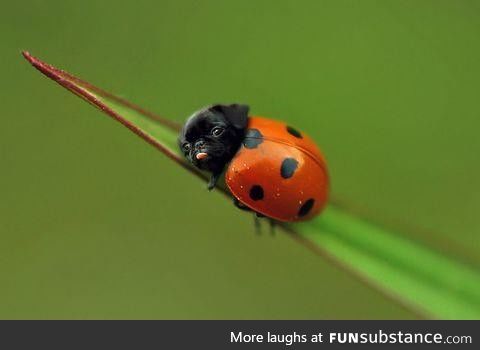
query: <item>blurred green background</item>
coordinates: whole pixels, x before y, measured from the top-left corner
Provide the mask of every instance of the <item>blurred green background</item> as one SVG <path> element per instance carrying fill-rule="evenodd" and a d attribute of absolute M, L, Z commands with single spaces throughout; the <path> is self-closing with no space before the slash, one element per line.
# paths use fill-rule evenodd
<path fill-rule="evenodd" d="M 211 1 L 39 1 L 5 2 L 0 15 L 0 58 L 2 114 L 0 132 L 0 318 L 241 318 L 413 318 L 418 317 L 282 234 L 255 236 L 250 216 L 238 211 L 218 193 L 207 193 L 205 185 L 118 124 L 34 71 L 19 55 L 24 48 L 43 59 L 160 114 L 180 122 L 194 110 L 214 102 L 249 102 L 253 113 L 283 119 L 314 136 L 329 159 L 333 196 L 347 207 L 436 250 L 478 268 L 480 264 L 479 242 L 480 176 L 480 95 L 480 3 L 473 1 Z"/>

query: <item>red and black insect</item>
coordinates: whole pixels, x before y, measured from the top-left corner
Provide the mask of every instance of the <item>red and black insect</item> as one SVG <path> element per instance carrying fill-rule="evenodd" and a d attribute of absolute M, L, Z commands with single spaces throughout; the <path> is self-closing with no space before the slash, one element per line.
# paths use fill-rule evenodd
<path fill-rule="evenodd" d="M 234 197 L 237 206 L 244 209 L 250 209 L 258 214 L 275 220 L 287 222 L 307 220 L 318 214 L 323 208 L 327 200 L 329 182 L 325 159 L 315 144 L 307 135 L 280 121 L 254 116 L 248 116 L 248 106 L 236 104 L 230 105 L 214 105 L 196 112 L 187 120 L 179 137 L 179 144 L 186 157 L 194 166 L 212 173 L 208 187 L 212 190 L 221 174 L 225 172 L 225 183 Z"/>

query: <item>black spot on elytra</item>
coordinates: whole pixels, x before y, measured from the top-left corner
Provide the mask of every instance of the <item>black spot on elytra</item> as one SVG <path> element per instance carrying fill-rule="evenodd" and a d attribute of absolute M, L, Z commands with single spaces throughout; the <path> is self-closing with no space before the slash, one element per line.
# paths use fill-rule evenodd
<path fill-rule="evenodd" d="M 302 135 L 299 131 L 292 127 L 291 126 L 287 126 L 287 131 L 292 135 L 297 138 L 302 138 Z"/>
<path fill-rule="evenodd" d="M 245 137 L 243 141 L 243 145 L 247 148 L 250 149 L 255 148 L 260 144 L 263 142 L 263 136 L 259 130 L 257 129 L 247 129 L 246 132 Z"/>
<path fill-rule="evenodd" d="M 282 177 L 285 179 L 291 178 L 294 174 L 298 166 L 298 162 L 296 159 L 292 158 L 285 158 L 282 163 L 281 166 L 280 172 Z"/>
<path fill-rule="evenodd" d="M 308 214 L 313 207 L 314 205 L 314 199 L 308 199 L 300 208 L 298 214 L 299 217 L 302 217 Z"/>
<path fill-rule="evenodd" d="M 262 200 L 264 197 L 264 192 L 263 188 L 259 185 L 254 185 L 250 190 L 249 195 L 251 199 L 255 201 Z"/>

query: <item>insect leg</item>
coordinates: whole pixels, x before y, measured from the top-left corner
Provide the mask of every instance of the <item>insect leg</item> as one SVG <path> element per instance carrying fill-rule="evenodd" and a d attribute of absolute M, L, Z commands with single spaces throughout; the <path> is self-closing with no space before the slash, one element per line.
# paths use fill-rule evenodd
<path fill-rule="evenodd" d="M 275 235 L 276 221 L 273 219 L 269 218 L 268 221 L 269 219 L 270 227 L 270 231 L 271 235 Z"/>
<path fill-rule="evenodd" d="M 215 187 L 218 180 L 221 174 L 222 173 L 212 173 L 212 176 L 211 174 L 210 179 L 207 186 L 207 189 L 210 191 Z"/>
<path fill-rule="evenodd" d="M 261 228 L 259 216 L 255 214 L 252 216 L 254 217 L 254 221 L 255 231 L 257 235 L 261 234 Z"/>
<path fill-rule="evenodd" d="M 236 198 L 234 196 L 233 201 L 234 206 L 241 210 L 248 211 L 252 211 L 251 209 L 242 203 Z"/>

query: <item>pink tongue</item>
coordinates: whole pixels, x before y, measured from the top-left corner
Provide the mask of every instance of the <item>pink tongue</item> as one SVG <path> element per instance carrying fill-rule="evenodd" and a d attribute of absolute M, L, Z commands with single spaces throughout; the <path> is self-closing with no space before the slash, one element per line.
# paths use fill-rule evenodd
<path fill-rule="evenodd" d="M 206 159 L 204 158 L 208 157 L 208 154 L 203 152 L 201 153 L 197 153 L 196 155 L 196 159 L 199 160 Z"/>

